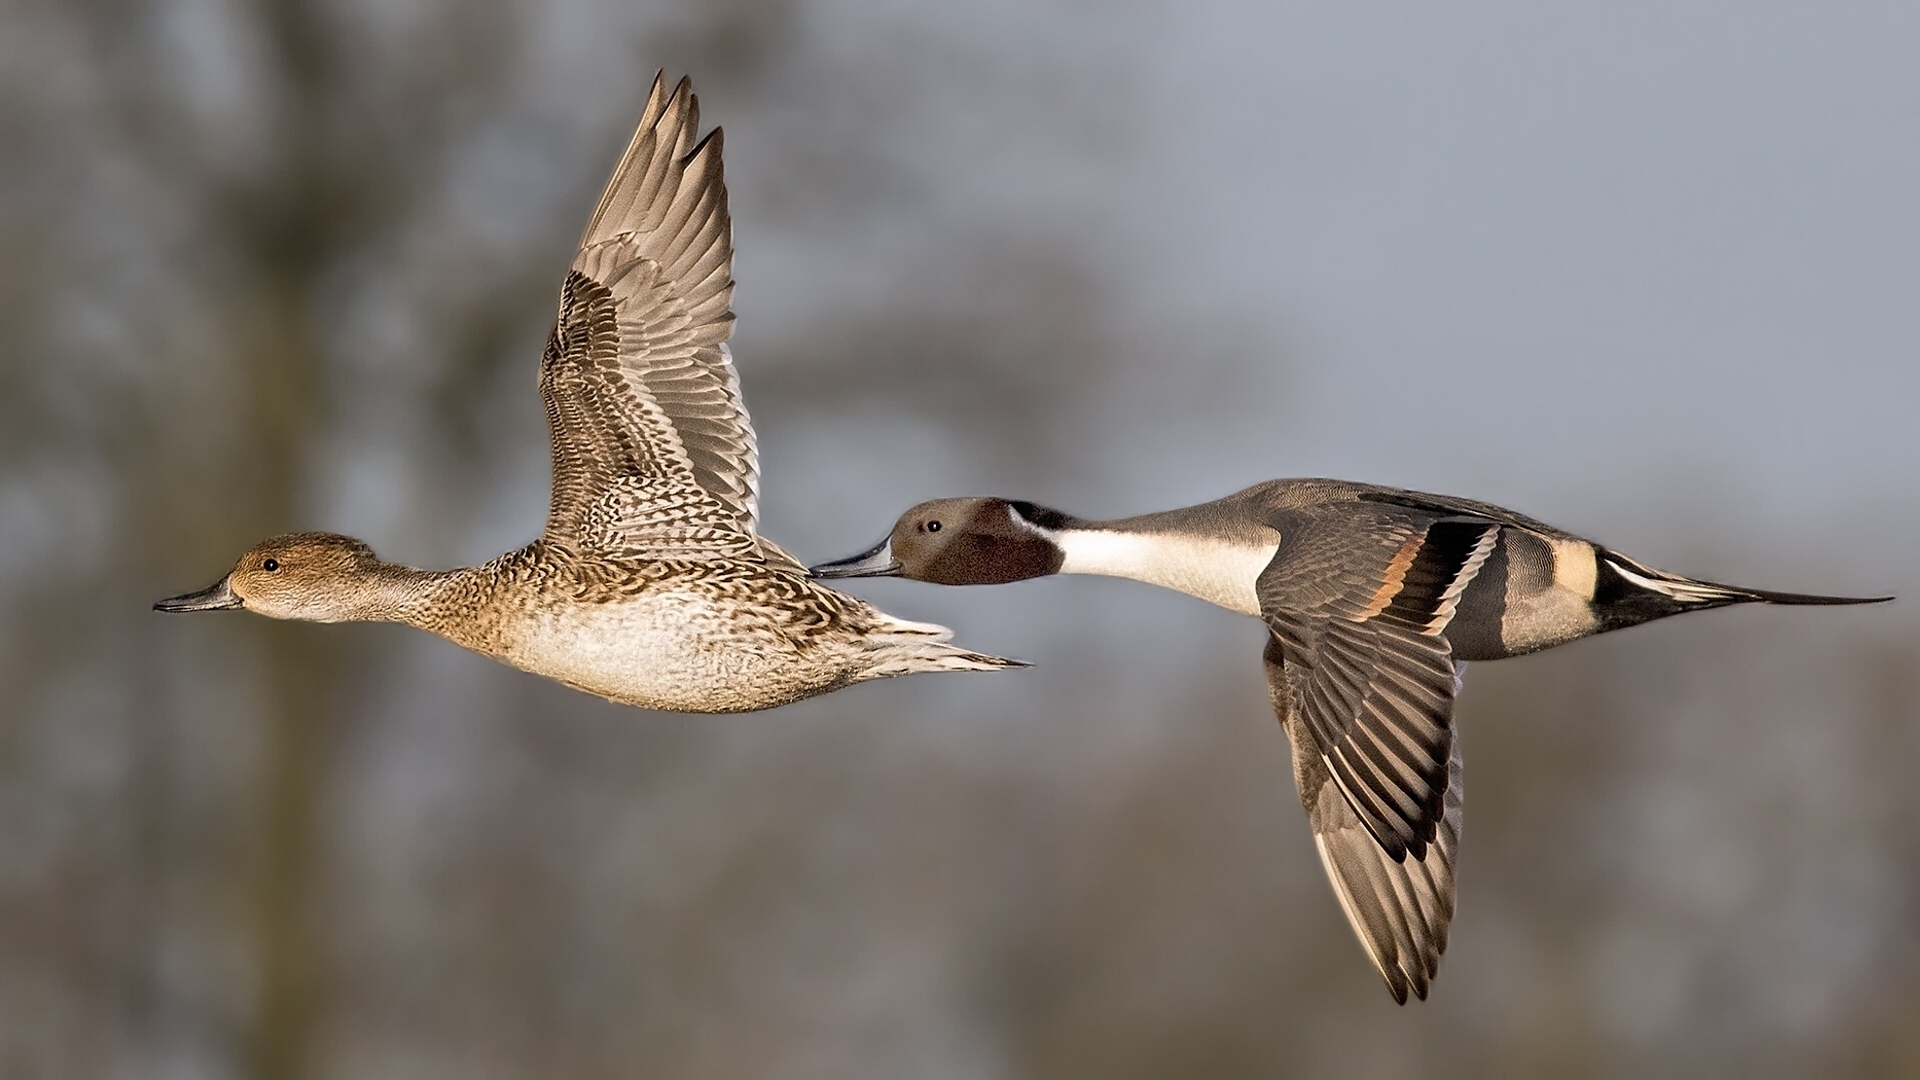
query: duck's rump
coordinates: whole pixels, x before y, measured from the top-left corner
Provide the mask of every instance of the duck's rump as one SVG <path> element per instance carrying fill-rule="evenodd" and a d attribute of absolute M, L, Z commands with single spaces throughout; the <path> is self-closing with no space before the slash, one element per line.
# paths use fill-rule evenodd
<path fill-rule="evenodd" d="M 1489 660 L 1524 654 L 1571 641 L 1606 629 L 1596 614 L 1593 602 L 1600 566 L 1597 547 L 1585 541 L 1503 524 L 1493 551 L 1464 591 L 1454 616 L 1444 632 L 1456 659 L 1464 661 Z"/>

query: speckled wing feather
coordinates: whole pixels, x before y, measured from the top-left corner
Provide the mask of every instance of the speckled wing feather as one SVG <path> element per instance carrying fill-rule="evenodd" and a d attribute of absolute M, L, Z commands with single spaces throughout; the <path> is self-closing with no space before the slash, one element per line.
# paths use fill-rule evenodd
<path fill-rule="evenodd" d="M 1424 858 L 1443 818 L 1455 678 L 1450 646 L 1442 635 L 1463 591 L 1494 548 L 1499 526 L 1480 519 L 1433 519 L 1384 507 L 1375 513 L 1322 518 L 1309 511 L 1291 515 L 1280 525 L 1283 541 L 1255 586 L 1273 638 L 1272 659 L 1285 667 L 1288 710 L 1297 744 L 1316 755 L 1353 816 L 1391 860 Z"/>
<path fill-rule="evenodd" d="M 657 77 L 638 128 L 591 218 L 561 293 L 558 320 L 543 357 L 541 383 L 553 444 L 553 490 L 546 539 L 601 558 L 761 558 L 764 552 L 757 538 L 757 463 L 755 441 L 726 344 L 732 328 L 731 227 L 723 178 L 719 129 L 698 141 L 698 106 L 687 79 L 668 92 L 663 77 Z"/>
<path fill-rule="evenodd" d="M 1443 808 L 1433 839 L 1419 858 L 1407 853 L 1396 860 L 1384 850 L 1355 813 L 1332 776 L 1318 742 L 1293 709 L 1279 641 L 1270 639 L 1266 662 L 1274 706 L 1292 744 L 1296 780 L 1322 863 L 1351 926 L 1397 1002 L 1404 1003 L 1410 993 L 1424 1000 L 1446 945 L 1455 896 L 1455 862 L 1462 820 L 1463 795 L 1461 757 L 1456 740 L 1447 758 Z"/>

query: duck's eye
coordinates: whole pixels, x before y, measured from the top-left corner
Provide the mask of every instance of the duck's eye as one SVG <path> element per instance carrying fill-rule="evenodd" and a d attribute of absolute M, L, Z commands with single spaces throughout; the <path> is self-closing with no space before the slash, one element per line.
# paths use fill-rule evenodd
<path fill-rule="evenodd" d="M 278 570 L 280 565 L 276 559 L 269 557 L 262 562 L 262 567 L 265 571 L 274 572 Z"/>
<path fill-rule="evenodd" d="M 935 533 L 939 532 L 942 526 L 940 521 L 936 520 L 932 520 L 925 523 L 925 530 L 930 533 Z"/>

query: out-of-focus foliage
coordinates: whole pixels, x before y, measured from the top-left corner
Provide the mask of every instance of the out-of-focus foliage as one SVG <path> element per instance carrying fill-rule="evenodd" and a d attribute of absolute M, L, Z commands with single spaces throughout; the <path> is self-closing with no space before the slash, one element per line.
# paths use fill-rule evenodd
<path fill-rule="evenodd" d="M 445 566 L 522 542 L 540 526 L 547 463 L 532 370 L 569 248 L 657 66 L 693 72 L 711 122 L 726 123 L 740 256 L 738 363 L 764 439 L 771 532 L 810 557 L 844 554 L 918 497 L 997 489 L 1093 513 L 1142 510 L 1131 475 L 1164 475 L 1179 443 L 1218 446 L 1221 425 L 1282 423 L 1284 406 L 1222 407 L 1311 366 L 1264 317 L 1143 304 L 1152 273 L 1113 255 L 1078 191 L 1173 135 L 1137 125 L 1153 12 L 855 10 L 797 0 L 635 5 L 507 0 L 9 0 L 0 10 L 0 1073 L 10 1077 L 907 1077 L 1920 1075 L 1920 650 L 1912 624 L 1888 613 L 1744 612 L 1670 623 L 1471 673 L 1461 711 L 1470 780 L 1459 921 L 1432 1002 L 1397 1010 L 1373 978 L 1320 877 L 1260 681 L 1258 628 L 1185 600 L 1106 582 L 1059 581 L 961 594 L 881 582 L 868 591 L 900 615 L 954 622 L 964 642 L 1041 662 L 1019 676 L 902 680 L 747 718 L 659 717 L 605 705 L 394 628 L 281 625 L 246 616 L 158 617 L 150 600 L 207 583 L 258 536 L 321 527 L 362 534 L 390 559 Z M 1699 540 L 1756 584 L 1824 588 L 1845 555 L 1780 569 Z M 1182 487 L 1194 500 L 1292 468 L 1235 457 Z"/>

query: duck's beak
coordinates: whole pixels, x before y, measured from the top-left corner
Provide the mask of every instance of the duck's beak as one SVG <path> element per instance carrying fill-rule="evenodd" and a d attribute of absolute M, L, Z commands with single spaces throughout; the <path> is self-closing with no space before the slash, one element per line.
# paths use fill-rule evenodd
<path fill-rule="evenodd" d="M 201 591 L 161 600 L 153 605 L 154 610 L 164 612 L 182 612 L 240 608 L 244 605 L 242 599 L 233 592 L 230 583 L 230 577 L 223 577 L 218 583 Z"/>
<path fill-rule="evenodd" d="M 823 579 L 899 576 L 904 568 L 892 553 L 889 538 L 862 554 L 850 558 L 813 566 L 808 570 L 811 577 Z"/>

